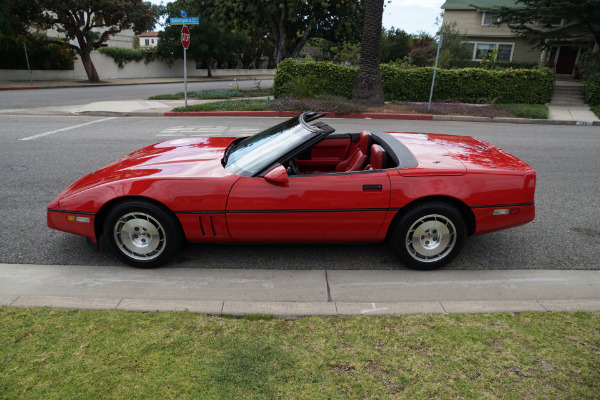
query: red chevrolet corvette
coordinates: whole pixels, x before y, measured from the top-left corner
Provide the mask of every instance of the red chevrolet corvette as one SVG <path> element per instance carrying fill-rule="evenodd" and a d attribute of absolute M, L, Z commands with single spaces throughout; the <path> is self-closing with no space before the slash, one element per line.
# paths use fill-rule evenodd
<path fill-rule="evenodd" d="M 461 249 L 466 237 L 517 226 L 534 220 L 535 170 L 521 160 L 485 142 L 469 137 L 416 133 L 335 133 L 329 125 L 315 121 L 324 115 L 308 112 L 247 138 L 212 137 L 174 140 L 156 144 L 129 154 L 71 184 L 50 203 L 47 210 L 48 227 L 80 235 L 96 243 L 102 235 L 117 256 L 131 265 L 148 268 L 164 264 L 179 252 L 184 241 L 219 243 L 278 243 L 377 242 L 388 240 L 406 266 L 418 269 L 433 269 L 447 264 Z"/>

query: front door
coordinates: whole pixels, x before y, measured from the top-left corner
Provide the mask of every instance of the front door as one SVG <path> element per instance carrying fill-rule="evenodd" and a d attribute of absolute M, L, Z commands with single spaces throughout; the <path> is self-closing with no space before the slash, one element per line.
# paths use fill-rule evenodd
<path fill-rule="evenodd" d="M 227 224 L 231 236 L 235 241 L 252 242 L 343 242 L 351 241 L 364 242 L 373 241 L 380 229 L 388 211 L 390 200 L 390 184 L 388 175 L 385 171 L 357 172 L 290 176 L 288 184 L 283 185 L 272 183 L 261 177 L 243 177 L 236 182 L 230 193 L 227 204 Z"/>
<path fill-rule="evenodd" d="M 578 51 L 578 47 L 564 46 L 560 46 L 558 58 L 556 65 L 556 74 L 565 74 L 572 75 L 573 73 Z"/>

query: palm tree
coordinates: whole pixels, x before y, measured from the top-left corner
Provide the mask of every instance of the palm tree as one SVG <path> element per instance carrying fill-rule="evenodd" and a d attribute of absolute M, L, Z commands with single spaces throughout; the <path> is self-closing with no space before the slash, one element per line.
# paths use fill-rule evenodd
<path fill-rule="evenodd" d="M 364 22 L 361 46 L 359 70 L 355 83 L 353 94 L 353 100 L 359 103 L 371 105 L 380 105 L 384 104 L 383 90 L 381 80 L 381 74 L 379 69 L 381 40 L 382 16 L 383 12 L 384 0 L 367 0 L 365 5 Z"/>

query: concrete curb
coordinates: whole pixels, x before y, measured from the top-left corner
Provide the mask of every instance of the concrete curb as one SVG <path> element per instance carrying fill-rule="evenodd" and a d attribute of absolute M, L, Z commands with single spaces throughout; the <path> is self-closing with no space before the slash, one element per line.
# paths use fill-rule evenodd
<path fill-rule="evenodd" d="M 500 123 L 523 124 L 558 125 L 589 126 L 600 126 L 600 121 L 547 120 L 518 118 L 496 118 L 464 116 L 453 116 L 421 114 L 398 114 L 366 113 L 340 114 L 326 113 L 326 118 L 381 119 L 409 120 L 451 121 L 458 122 Z M 143 111 L 131 112 L 91 111 L 87 111 L 76 114 L 89 116 L 146 117 L 219 117 L 283 117 L 288 118 L 297 116 L 300 112 L 256 111 L 233 111 L 211 112 L 147 112 Z"/>
<path fill-rule="evenodd" d="M 121 266 L 36 265 L 31 264 L 0 264 L 0 306 L 21 307 L 47 307 L 98 310 L 121 310 L 141 312 L 168 311 L 186 311 L 214 315 L 262 314 L 280 317 L 368 315 L 522 312 L 573 311 L 579 310 L 600 311 L 600 270 L 506 270 L 456 271 L 446 270 L 422 272 L 407 270 L 329 270 L 165 268 L 142 270 Z"/>
<path fill-rule="evenodd" d="M 223 316 L 229 315 L 238 316 L 253 314 L 269 315 L 281 318 L 294 318 L 310 316 L 349 316 L 353 315 L 376 316 L 416 314 L 466 314 L 520 312 L 555 312 L 600 311 L 600 300 L 581 299 L 569 300 L 460 301 L 410 302 L 384 303 L 313 302 L 263 302 L 215 301 L 109 298 L 62 297 L 48 296 L 18 296 L 0 298 L 0 305 L 18 308 L 47 307 L 66 309 L 93 310 L 118 310 L 136 312 L 161 312 L 184 311 L 208 315 Z"/>

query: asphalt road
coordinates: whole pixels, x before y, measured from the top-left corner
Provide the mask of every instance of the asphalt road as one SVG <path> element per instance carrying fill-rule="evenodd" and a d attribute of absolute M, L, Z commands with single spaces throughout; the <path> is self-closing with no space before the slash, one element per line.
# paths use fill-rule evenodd
<path fill-rule="evenodd" d="M 0 109 L 10 109 L 57 106 L 77 105 L 100 101 L 146 99 L 151 96 L 161 94 L 172 94 L 184 91 L 184 83 L 161 83 L 157 84 L 123 85 L 83 87 L 50 88 L 35 90 L 0 91 Z M 212 81 L 188 82 L 188 92 L 212 89 L 228 90 L 238 88 L 243 89 L 252 89 L 258 85 L 262 88 L 271 88 L 273 79 L 241 80 L 236 81 L 218 80 Z"/>
<path fill-rule="evenodd" d="M 46 228 L 45 208 L 52 199 L 72 181 L 122 155 L 146 145 L 177 137 L 196 135 L 248 135 L 279 122 L 273 118 L 133 118 L 18 116 L 0 116 L 0 263 L 88 265 L 119 265 L 103 245 L 99 254 L 90 249 L 83 238 Z M 340 132 L 367 129 L 374 131 L 391 130 L 432 132 L 475 136 L 507 150 L 530 164 L 537 170 L 538 178 L 536 197 L 537 218 L 528 225 L 469 239 L 462 253 L 447 269 L 455 270 L 558 269 L 600 269 L 600 181 L 599 176 L 600 128 L 590 127 L 450 122 L 328 119 L 328 123 Z M 188 245 L 172 266 L 182 268 L 232 268 L 362 270 L 403 268 L 386 245 L 203 245 Z"/>

